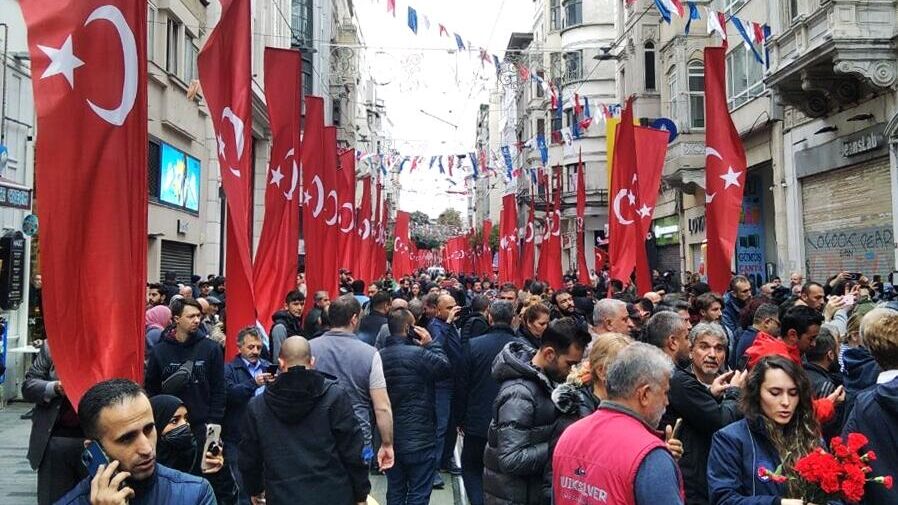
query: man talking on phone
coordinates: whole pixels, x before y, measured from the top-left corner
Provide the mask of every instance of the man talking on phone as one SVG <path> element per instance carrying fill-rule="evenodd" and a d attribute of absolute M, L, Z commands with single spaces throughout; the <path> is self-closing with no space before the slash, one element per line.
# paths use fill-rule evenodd
<path fill-rule="evenodd" d="M 162 466 L 156 462 L 157 431 L 150 402 L 145 392 L 136 383 L 123 379 L 113 379 L 96 384 L 85 393 L 78 404 L 78 418 L 88 440 L 85 447 L 91 446 L 87 458 L 103 458 L 94 475 L 89 475 L 58 501 L 56 505 L 140 505 L 176 503 L 190 505 L 207 505 L 216 503 L 212 488 L 204 479 Z"/>
<path fill-rule="evenodd" d="M 451 408 L 455 377 L 462 362 L 462 347 L 459 331 L 453 323 L 458 317 L 461 310 L 454 297 L 448 294 L 440 294 L 437 300 L 436 315 L 430 322 L 427 328 L 433 339 L 445 350 L 452 368 L 452 374 L 445 379 L 437 382 L 435 390 L 436 439 L 433 487 L 441 490 L 445 484 L 440 475 L 439 470 L 444 454 L 444 445 L 446 441 L 451 417 Z"/>

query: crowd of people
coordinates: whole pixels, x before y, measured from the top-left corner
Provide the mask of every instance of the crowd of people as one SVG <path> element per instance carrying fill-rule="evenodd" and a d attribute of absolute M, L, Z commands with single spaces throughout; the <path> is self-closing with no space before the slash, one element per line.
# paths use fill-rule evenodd
<path fill-rule="evenodd" d="M 239 330 L 236 356 L 224 356 L 225 279 L 219 277 L 179 284 L 173 275 L 147 288 L 145 382 L 110 380 L 91 387 L 74 410 L 54 369 L 50 345 L 44 342 L 26 378 L 22 396 L 36 404 L 28 456 L 38 475 L 39 504 L 264 503 L 362 504 L 368 499 L 371 474 L 387 474 L 387 505 L 427 505 L 433 490 L 446 486 L 440 474 L 460 475 L 469 504 L 800 505 L 803 501 L 793 481 L 779 482 L 759 473 L 759 468 L 786 468 L 839 434 L 864 433 L 877 458 L 869 463 L 875 476 L 898 471 L 898 305 L 881 283 L 843 272 L 821 283 L 805 282 L 800 274 L 755 287 L 747 277 L 734 275 L 726 293 L 716 293 L 691 274 L 685 287 L 656 273 L 654 290 L 641 295 L 600 275 L 587 287 L 568 276 L 561 290 L 534 279 L 520 286 L 462 275 L 417 275 L 367 284 L 341 269 L 339 297 L 323 292 L 307 293 L 302 273 L 268 328 L 249 327 Z M 863 503 L 898 504 L 898 493 L 870 482 Z M 90 474 L 83 461 L 85 441 L 99 445 L 106 460 Z"/>

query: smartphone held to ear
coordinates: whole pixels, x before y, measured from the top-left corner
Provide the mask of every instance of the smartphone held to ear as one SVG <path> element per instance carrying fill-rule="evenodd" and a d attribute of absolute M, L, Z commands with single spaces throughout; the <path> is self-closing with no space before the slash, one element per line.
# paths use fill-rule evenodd
<path fill-rule="evenodd" d="M 81 456 L 81 460 L 91 477 L 96 475 L 101 465 L 109 465 L 109 460 L 98 441 L 92 440 L 82 452 Z"/>

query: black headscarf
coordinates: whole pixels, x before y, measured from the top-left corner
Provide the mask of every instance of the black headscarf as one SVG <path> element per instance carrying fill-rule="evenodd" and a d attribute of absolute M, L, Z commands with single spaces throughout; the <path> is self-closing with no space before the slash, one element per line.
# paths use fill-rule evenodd
<path fill-rule="evenodd" d="M 164 435 L 162 433 L 164 429 L 169 423 L 177 410 L 183 403 L 179 398 L 169 395 L 159 395 L 150 399 L 157 431 L 157 443 L 156 452 L 158 464 L 184 472 L 190 472 L 195 462 L 197 454 L 197 446 L 189 425 L 185 424 Z"/>

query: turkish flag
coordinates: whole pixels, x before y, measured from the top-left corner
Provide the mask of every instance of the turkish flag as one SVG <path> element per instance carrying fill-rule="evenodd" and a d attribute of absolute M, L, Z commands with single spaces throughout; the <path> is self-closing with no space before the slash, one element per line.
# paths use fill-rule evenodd
<path fill-rule="evenodd" d="M 747 164 L 743 145 L 728 110 L 725 82 L 725 49 L 720 47 L 707 47 L 705 51 L 706 160 L 707 281 L 712 290 L 721 293 L 727 291 L 731 276 L 731 266 L 741 213 Z"/>
<path fill-rule="evenodd" d="M 255 301 L 259 319 L 267 330 L 272 326 L 272 314 L 282 307 L 286 294 L 295 288 L 298 258 L 300 181 L 299 162 L 300 158 L 301 56 L 299 51 L 266 47 L 264 52 L 265 82 L 265 92 L 270 121 L 272 140 L 266 186 L 265 211 L 262 230 L 255 258 L 254 271 Z"/>
<path fill-rule="evenodd" d="M 503 283 L 515 283 L 518 279 L 518 275 L 517 271 L 518 263 L 518 247 L 517 210 L 516 195 L 513 193 L 502 196 L 502 210 L 500 220 L 500 231 L 499 235 L 500 249 L 499 276 L 499 281 Z"/>
<path fill-rule="evenodd" d="M 492 223 L 489 219 L 484 220 L 482 225 L 480 263 L 480 271 L 483 276 L 491 276 L 492 272 L 492 253 L 490 245 L 490 239 L 492 232 Z"/>
<path fill-rule="evenodd" d="M 355 205 L 356 199 L 356 184 L 355 149 L 347 149 L 340 153 L 339 160 L 339 167 L 336 174 L 338 199 L 340 203 L 339 216 L 339 233 L 337 237 L 337 248 L 339 260 L 338 268 L 350 269 L 356 277 L 359 273 L 356 268 L 358 252 L 353 250 L 355 243 L 354 237 L 356 225 L 356 209 Z"/>
<path fill-rule="evenodd" d="M 307 264 L 306 273 L 307 292 L 312 294 L 318 291 L 325 291 L 334 297 L 338 290 L 338 278 L 333 257 L 329 260 L 327 256 L 335 254 L 327 244 L 335 242 L 329 239 L 329 226 L 327 222 L 332 214 L 336 217 L 337 205 L 336 193 L 334 189 L 334 170 L 328 170 L 327 159 L 322 97 L 306 96 L 305 128 L 303 133 L 301 154 L 302 168 L 302 185 L 304 189 L 303 234 Z M 336 154 L 335 149 L 331 159 L 336 164 Z M 326 205 L 330 200 L 331 206 Z"/>
<path fill-rule="evenodd" d="M 147 181 L 146 4 L 121 0 L 71 0 L 63 1 L 25 0 L 20 3 L 27 27 L 37 121 L 36 166 L 40 203 L 37 207 L 41 223 L 41 268 L 43 275 L 43 316 L 54 363 L 69 400 L 75 408 L 84 392 L 98 382 L 116 377 L 142 382 L 143 368 L 147 230 Z M 114 306 L 110 307 L 109 293 L 115 293 Z"/>
<path fill-rule="evenodd" d="M 253 176 L 251 124 L 252 116 L 251 74 L 251 19 L 250 0 L 221 0 L 222 15 L 199 54 L 197 64 L 203 91 L 217 139 L 219 170 L 228 207 L 227 226 L 226 272 L 228 297 L 226 357 L 236 354 L 236 335 L 242 328 L 255 325 L 257 319 L 254 298 L 253 277 L 249 236 L 249 210 L 251 180 Z"/>
<path fill-rule="evenodd" d="M 635 127 L 635 133 L 637 152 L 638 208 L 635 213 L 639 216 L 641 244 L 637 246 L 636 279 L 638 293 L 645 293 L 652 289 L 652 277 L 645 244 L 645 240 L 651 228 L 654 209 L 660 189 L 660 185 L 669 139 L 669 132 L 657 129 L 642 127 Z"/>
<path fill-rule="evenodd" d="M 521 264 L 518 270 L 519 274 L 517 280 L 517 286 L 523 286 L 525 280 L 530 278 L 534 275 L 535 255 L 535 241 L 534 218 L 534 208 L 532 198 L 531 199 L 526 226 L 524 234 L 524 239 Z"/>
<path fill-rule="evenodd" d="M 327 174 L 325 178 L 327 182 L 327 196 L 325 201 L 323 218 L 324 234 L 320 237 L 323 242 L 322 247 L 323 260 L 321 264 L 323 269 L 322 275 L 326 277 L 332 298 L 339 296 L 339 271 L 341 259 L 339 246 L 340 242 L 334 238 L 338 236 L 340 225 L 340 212 L 342 208 L 338 188 L 341 184 L 340 177 L 338 173 L 339 161 L 339 155 L 337 149 L 337 131 L 335 126 L 325 126 L 324 130 L 323 161 L 324 159 L 323 169 Z"/>
<path fill-rule="evenodd" d="M 372 279 L 380 279 L 385 276 L 387 269 L 386 243 L 387 239 L 386 227 L 390 212 L 388 201 L 382 201 L 380 194 L 382 185 L 378 183 L 378 201 L 383 203 L 379 204 L 380 210 L 380 222 L 378 228 L 378 234 L 376 250 L 377 253 L 375 265 L 374 264 Z"/>
<path fill-rule="evenodd" d="M 554 192 L 554 201 L 551 214 L 547 218 L 551 224 L 549 232 L 549 238 L 547 250 L 547 260 L 545 264 L 545 276 L 542 280 L 546 282 L 555 290 L 562 289 L 564 284 L 561 263 L 561 238 L 560 233 L 561 225 L 560 198 L 561 194 L 560 179 L 560 170 L 556 170 L 556 178 L 559 182 L 556 186 Z"/>
<path fill-rule="evenodd" d="M 375 255 L 375 238 L 376 233 L 372 226 L 371 195 L 371 176 L 365 176 L 362 180 L 362 194 L 360 207 L 358 213 L 357 231 L 354 235 L 356 263 L 354 267 L 354 273 L 356 278 L 362 279 L 369 283 L 374 281 L 371 275 L 371 270 Z"/>
<path fill-rule="evenodd" d="M 582 160 L 582 150 L 579 157 L 578 175 L 577 180 L 576 220 L 577 226 L 576 234 L 577 240 L 577 250 L 578 280 L 580 284 L 589 285 L 590 281 L 585 252 L 585 208 L 586 204 L 585 185 L 584 166 Z"/>
<path fill-rule="evenodd" d="M 412 274 L 412 267 L 409 255 L 411 249 L 409 241 L 409 231 L 410 215 L 406 212 L 398 211 L 396 217 L 394 228 L 393 270 L 394 278 L 398 278 Z"/>
<path fill-rule="evenodd" d="M 644 250 L 644 234 L 642 234 L 636 204 L 639 192 L 637 173 L 636 134 L 633 122 L 632 97 L 631 96 L 622 112 L 622 117 L 617 128 L 615 148 L 613 159 L 611 190 L 609 195 L 612 199 L 609 221 L 609 253 L 611 266 L 610 277 L 621 281 L 626 285 L 630 283 L 630 277 L 636 265 L 636 259 L 640 249 Z"/>

